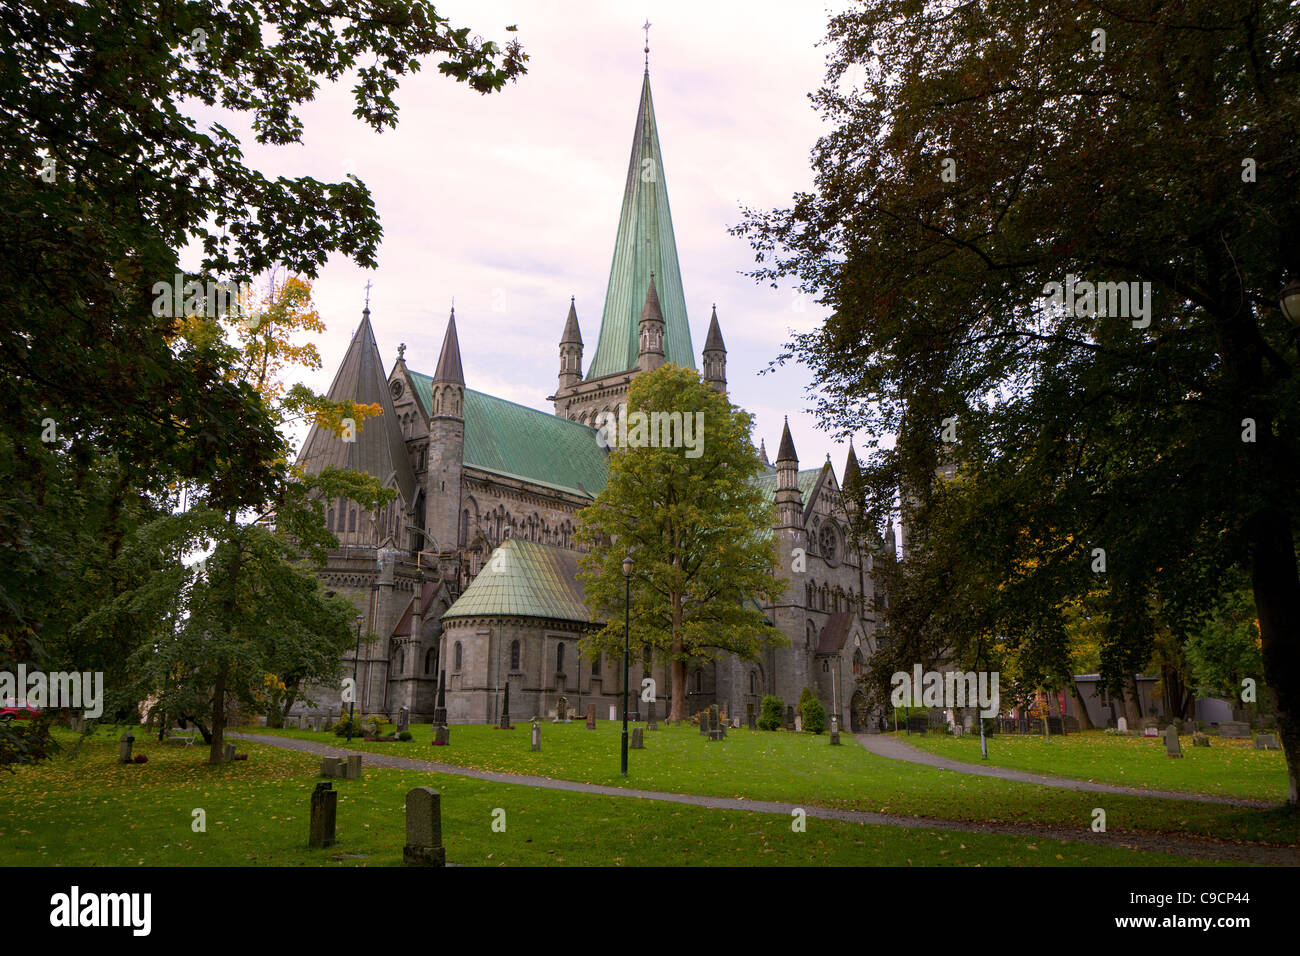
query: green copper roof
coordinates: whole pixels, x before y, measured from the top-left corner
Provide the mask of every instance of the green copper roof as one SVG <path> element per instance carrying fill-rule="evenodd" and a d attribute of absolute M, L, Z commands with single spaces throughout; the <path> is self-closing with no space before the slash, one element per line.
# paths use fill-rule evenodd
<path fill-rule="evenodd" d="M 606 453 L 596 441 L 596 430 L 589 426 L 466 388 L 463 409 L 465 429 L 463 462 L 467 465 L 557 489 L 595 497 L 606 485 Z M 431 377 L 408 369 L 416 395 L 427 413 L 431 405 Z"/>
<path fill-rule="evenodd" d="M 584 603 L 582 589 L 577 580 L 577 553 L 514 538 L 507 538 L 493 553 L 478 575 L 462 595 L 443 615 L 443 619 L 482 616 L 509 616 L 553 619 L 589 623 L 591 618 Z"/>
<path fill-rule="evenodd" d="M 806 508 L 809 503 L 809 499 L 816 487 L 818 479 L 822 472 L 822 467 L 797 471 L 797 485 L 801 496 L 802 504 Z M 775 505 L 775 496 L 777 488 L 777 470 L 771 466 L 765 466 L 763 470 L 754 480 L 763 491 L 768 501 Z"/>
<path fill-rule="evenodd" d="M 695 368 L 694 358 L 670 212 L 663 165 L 647 72 L 644 79 L 598 342 L 586 374 L 589 380 L 634 369 L 638 366 L 639 336 L 638 324 L 653 271 L 665 325 L 664 360 L 686 368 Z"/>

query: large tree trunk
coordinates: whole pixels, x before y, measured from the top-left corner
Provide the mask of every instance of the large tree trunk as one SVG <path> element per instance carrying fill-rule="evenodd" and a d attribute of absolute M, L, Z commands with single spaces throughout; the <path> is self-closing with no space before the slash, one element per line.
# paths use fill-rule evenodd
<path fill-rule="evenodd" d="M 1294 544 L 1289 517 L 1277 509 L 1267 508 L 1253 518 L 1248 531 L 1251 543 L 1252 582 L 1259 622 L 1265 679 L 1275 694 L 1280 741 L 1287 762 L 1289 781 L 1289 804 L 1300 804 L 1297 773 L 1300 768 L 1300 578 L 1297 574 Z"/>
<path fill-rule="evenodd" d="M 669 594 L 673 609 L 672 620 L 672 648 L 673 652 L 672 671 L 671 709 L 667 722 L 675 724 L 682 722 L 685 718 L 686 663 L 681 658 L 683 650 L 681 597 L 676 595 Z"/>
<path fill-rule="evenodd" d="M 215 765 L 224 761 L 224 732 L 226 720 L 225 707 L 226 685 L 226 666 L 222 665 L 219 671 L 214 685 L 212 710 L 213 718 L 213 724 L 210 743 L 210 751 L 209 762 Z"/>

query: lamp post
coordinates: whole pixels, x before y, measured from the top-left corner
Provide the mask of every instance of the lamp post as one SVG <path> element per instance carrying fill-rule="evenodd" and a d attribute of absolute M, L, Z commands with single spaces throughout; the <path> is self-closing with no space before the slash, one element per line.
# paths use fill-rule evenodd
<path fill-rule="evenodd" d="M 357 682 L 357 672 L 359 655 L 362 615 L 357 615 L 355 619 L 356 627 L 356 643 L 354 653 L 354 663 L 352 687 L 352 698 L 349 702 L 349 713 L 347 737 L 347 743 L 350 744 L 354 722 L 355 702 L 358 691 Z"/>
<path fill-rule="evenodd" d="M 1293 325 L 1300 326 L 1300 279 L 1293 279 L 1279 292 L 1279 305 L 1284 315 Z"/>
<path fill-rule="evenodd" d="M 625 578 L 625 636 L 623 660 L 624 669 L 623 682 L 623 706 L 621 752 L 621 774 L 626 777 L 628 773 L 628 701 L 629 655 L 630 606 L 630 577 L 633 567 L 633 562 L 630 555 L 625 557 L 622 563 L 622 567 Z"/>

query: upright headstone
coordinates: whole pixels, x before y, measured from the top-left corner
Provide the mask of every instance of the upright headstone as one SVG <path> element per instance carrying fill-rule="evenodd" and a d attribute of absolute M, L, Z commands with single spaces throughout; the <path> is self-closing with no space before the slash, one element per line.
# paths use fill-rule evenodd
<path fill-rule="evenodd" d="M 436 746 L 445 746 L 449 745 L 449 726 L 445 724 L 440 724 L 435 726 L 435 736 L 432 743 Z"/>
<path fill-rule="evenodd" d="M 747 726 L 750 731 L 756 730 L 756 717 L 751 707 L 747 714 Z"/>
<path fill-rule="evenodd" d="M 119 763 L 128 764 L 133 762 L 132 751 L 134 736 L 128 733 L 124 733 L 119 739 Z"/>
<path fill-rule="evenodd" d="M 236 749 L 236 745 L 232 743 L 226 743 L 224 747 L 223 760 L 226 762 L 233 762 L 235 759 Z"/>
<path fill-rule="evenodd" d="M 613 722 L 618 720 L 618 714 L 616 705 L 610 705 L 609 710 L 609 720 Z"/>
<path fill-rule="evenodd" d="M 785 726 L 786 730 L 794 730 L 795 726 L 795 717 L 793 705 L 787 705 L 786 713 Z"/>
<path fill-rule="evenodd" d="M 567 710 L 568 703 L 567 698 L 562 696 L 557 701 L 556 715 L 553 721 L 561 723 L 569 721 Z"/>
<path fill-rule="evenodd" d="M 532 724 L 531 745 L 531 751 L 536 752 L 541 750 L 541 735 L 540 724 L 535 718 Z"/>
<path fill-rule="evenodd" d="M 510 686 L 508 681 L 505 688 L 502 711 L 499 725 L 499 729 L 513 729 L 509 716 L 509 698 Z"/>
<path fill-rule="evenodd" d="M 655 713 L 656 705 L 656 701 L 651 701 L 647 703 L 648 710 L 647 715 L 647 724 L 646 729 L 650 731 L 657 731 L 658 727 Z"/>
<path fill-rule="evenodd" d="M 1259 750 L 1280 750 L 1280 745 L 1278 740 L 1273 734 L 1258 734 L 1254 740 L 1254 749 Z"/>
<path fill-rule="evenodd" d="M 433 746 L 444 746 L 449 745 L 449 728 L 447 724 L 447 714 L 445 693 L 446 689 L 446 677 L 445 668 L 440 668 L 440 673 L 437 699 L 433 718 L 434 732 Z"/>
<path fill-rule="evenodd" d="M 322 848 L 331 846 L 335 844 L 337 801 L 338 792 L 333 790 L 333 783 L 326 782 L 317 784 L 311 798 L 309 847 Z"/>
<path fill-rule="evenodd" d="M 1171 723 L 1166 729 L 1164 737 L 1167 754 L 1170 757 L 1181 758 L 1183 755 L 1181 749 L 1177 728 Z"/>
<path fill-rule="evenodd" d="M 720 727 L 720 718 L 718 705 L 710 705 L 709 712 L 709 729 L 711 732 L 718 731 Z"/>
<path fill-rule="evenodd" d="M 1126 718 L 1122 716 L 1117 719 L 1117 730 L 1121 733 L 1126 733 L 1128 729 Z"/>
<path fill-rule="evenodd" d="M 830 718 L 830 745 L 840 745 L 838 715 L 833 714 Z"/>
<path fill-rule="evenodd" d="M 631 736 L 630 749 L 644 749 L 644 745 L 643 728 L 637 727 L 632 729 Z"/>
<path fill-rule="evenodd" d="M 399 708 L 397 723 L 397 730 L 399 734 L 409 729 L 409 709 L 405 704 Z"/>
<path fill-rule="evenodd" d="M 596 704 L 590 703 L 587 708 L 586 717 L 586 729 L 591 730 L 596 730 Z"/>
<path fill-rule="evenodd" d="M 802 732 L 802 714 L 795 714 L 794 723 L 796 732 Z"/>
<path fill-rule="evenodd" d="M 360 754 L 350 754 L 346 759 L 344 766 L 344 779 L 357 780 L 361 779 L 362 757 Z"/>
<path fill-rule="evenodd" d="M 1242 721 L 1224 721 L 1219 724 L 1220 736 L 1223 738 L 1246 739 L 1250 736 L 1249 723 Z"/>
<path fill-rule="evenodd" d="M 445 867 L 445 848 L 442 844 L 440 805 L 440 794 L 429 787 L 416 787 L 409 791 L 406 797 L 406 843 L 402 854 L 405 865 Z"/>
<path fill-rule="evenodd" d="M 710 729 L 708 710 L 700 710 L 698 716 L 700 734 L 707 737 Z"/>
<path fill-rule="evenodd" d="M 320 775 L 329 778 L 340 778 L 344 776 L 344 758 L 338 757 L 323 757 L 322 759 Z"/>

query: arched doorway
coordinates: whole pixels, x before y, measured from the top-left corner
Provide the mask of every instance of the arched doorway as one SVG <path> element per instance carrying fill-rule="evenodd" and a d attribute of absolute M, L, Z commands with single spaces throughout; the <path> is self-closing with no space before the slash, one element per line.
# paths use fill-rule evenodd
<path fill-rule="evenodd" d="M 866 732 L 869 724 L 869 715 L 866 695 L 860 687 L 854 693 L 850 703 L 850 728 L 853 733 L 861 733 Z"/>

